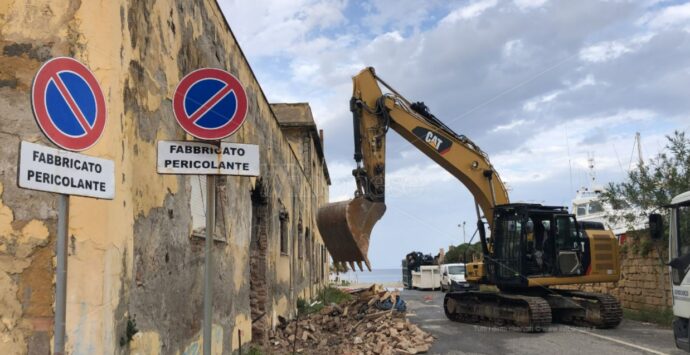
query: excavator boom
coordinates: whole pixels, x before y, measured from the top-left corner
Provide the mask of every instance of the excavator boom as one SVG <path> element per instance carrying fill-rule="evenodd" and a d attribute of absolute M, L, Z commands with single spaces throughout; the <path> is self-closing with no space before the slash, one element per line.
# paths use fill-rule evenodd
<path fill-rule="evenodd" d="M 335 262 L 347 265 L 354 269 L 355 262 L 359 265 L 363 262 L 371 269 L 367 256 L 370 234 L 375 224 L 385 213 L 385 167 L 386 133 L 391 128 L 458 179 L 470 190 L 478 207 L 488 222 L 492 224 L 493 207 L 498 204 L 505 204 L 509 202 L 506 188 L 490 163 L 486 154 L 465 136 L 457 134 L 431 114 L 423 103 L 411 103 L 377 76 L 372 67 L 363 70 L 353 78 L 353 92 L 350 106 L 353 116 L 355 159 L 357 166 L 353 172 L 357 185 L 354 199 L 330 204 L 321 208 L 317 216 L 317 223 L 326 244 Z M 383 94 L 380 85 L 384 86 L 390 92 Z"/>

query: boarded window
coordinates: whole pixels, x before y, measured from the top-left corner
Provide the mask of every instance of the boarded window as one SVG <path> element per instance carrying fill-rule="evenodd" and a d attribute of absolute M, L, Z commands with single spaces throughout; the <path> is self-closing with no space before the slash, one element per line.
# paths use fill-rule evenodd
<path fill-rule="evenodd" d="M 190 204 L 192 231 L 191 237 L 205 238 L 206 234 L 206 219 L 207 201 L 211 192 L 207 190 L 207 176 L 203 175 L 190 176 Z M 216 194 L 215 207 L 215 216 L 214 241 L 223 242 L 227 242 L 226 237 L 227 233 L 226 224 L 226 216 L 221 199 L 225 190 L 225 179 L 222 177 L 216 177 L 216 190 L 212 192 Z"/>
<path fill-rule="evenodd" d="M 190 177 L 191 187 L 190 204 L 192 220 L 192 235 L 198 237 L 205 237 L 206 215 L 206 200 L 207 196 L 206 175 L 194 175 Z"/>

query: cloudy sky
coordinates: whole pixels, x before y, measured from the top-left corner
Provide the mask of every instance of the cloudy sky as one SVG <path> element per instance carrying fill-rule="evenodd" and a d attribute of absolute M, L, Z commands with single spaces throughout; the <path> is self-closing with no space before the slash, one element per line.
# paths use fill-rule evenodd
<path fill-rule="evenodd" d="M 587 184 L 587 156 L 594 155 L 598 182 L 620 181 L 637 156 L 633 149 L 635 132 L 641 132 L 643 157 L 652 157 L 664 148 L 666 134 L 690 128 L 690 3 L 671 1 L 608 1 L 502 0 L 456 1 L 371 0 L 361 1 L 328 0 L 218 0 L 270 102 L 310 102 L 317 124 L 325 130 L 325 149 L 333 185 L 330 191 L 332 201 L 350 198 L 354 190 L 351 116 L 348 105 L 351 94 L 351 77 L 367 65 L 375 67 L 379 75 L 411 101 L 424 101 L 435 115 L 460 134 L 467 135 L 485 151 L 510 190 L 511 200 L 569 206 L 578 188 Z M 472 197 L 460 183 L 392 131 L 388 136 L 387 191 L 387 213 L 372 232 L 370 255 L 374 268 L 397 268 L 403 255 L 413 250 L 436 254 L 440 248 L 463 241 L 462 222 L 466 221 L 467 239 L 474 231 L 475 220 Z"/>

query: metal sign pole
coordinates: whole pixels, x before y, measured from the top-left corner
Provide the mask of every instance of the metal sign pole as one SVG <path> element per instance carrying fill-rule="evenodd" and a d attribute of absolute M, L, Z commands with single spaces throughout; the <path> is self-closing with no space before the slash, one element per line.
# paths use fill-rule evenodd
<path fill-rule="evenodd" d="M 67 256 L 67 240 L 69 213 L 69 195 L 63 194 L 58 194 L 58 220 L 56 249 L 57 263 L 56 288 L 55 305 L 54 334 L 54 354 L 63 355 L 65 351 L 65 329 L 66 307 Z"/>
<path fill-rule="evenodd" d="M 203 351 L 204 355 L 211 355 L 212 319 L 212 252 L 214 233 L 216 196 L 215 189 L 215 175 L 207 175 L 207 195 L 206 218 L 205 251 L 204 282 L 204 312 L 203 335 Z"/>

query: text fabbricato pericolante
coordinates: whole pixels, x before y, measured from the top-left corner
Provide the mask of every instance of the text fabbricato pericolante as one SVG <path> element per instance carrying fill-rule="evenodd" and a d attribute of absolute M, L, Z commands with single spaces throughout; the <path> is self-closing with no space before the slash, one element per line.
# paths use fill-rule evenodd
<path fill-rule="evenodd" d="M 22 141 L 20 151 L 19 186 L 44 191 L 111 199 L 114 195 L 114 165 L 112 161 L 48 147 L 33 143 Z"/>
<path fill-rule="evenodd" d="M 165 141 L 158 141 L 158 172 L 176 174 L 208 174 L 231 175 L 258 176 L 259 172 L 259 151 L 257 145 L 233 143 L 221 143 L 217 146 L 201 142 Z"/>

